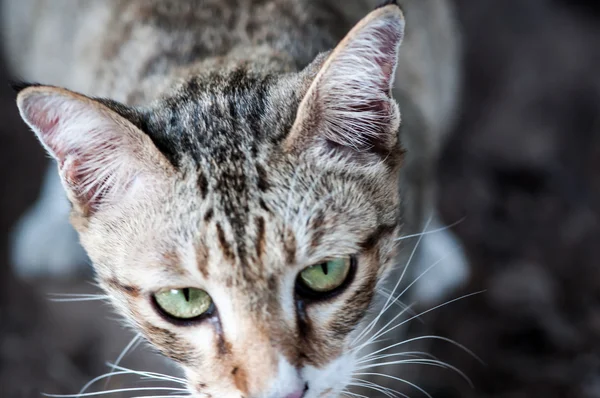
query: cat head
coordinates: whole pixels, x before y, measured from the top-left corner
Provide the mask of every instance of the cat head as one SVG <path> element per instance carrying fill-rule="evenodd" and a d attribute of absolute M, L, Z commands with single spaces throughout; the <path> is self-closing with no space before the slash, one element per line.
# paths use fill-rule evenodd
<path fill-rule="evenodd" d="M 94 99 L 57 87 L 31 86 L 18 93 L 18 106 L 23 117 L 58 164 L 61 179 L 73 207 L 71 219 L 95 267 L 99 281 L 117 307 L 159 351 L 183 366 L 192 396 L 267 398 L 313 398 L 339 395 L 351 380 L 356 361 L 353 343 L 365 325 L 365 314 L 372 308 L 376 289 L 392 265 L 399 224 L 398 176 L 403 154 L 397 136 L 401 115 L 390 93 L 404 24 L 400 8 L 390 5 L 378 8 L 361 21 L 331 53 L 320 56 L 302 72 L 277 76 L 260 74 L 244 64 L 227 71 L 190 78 L 170 95 L 147 107 L 133 108 L 107 100 Z"/>

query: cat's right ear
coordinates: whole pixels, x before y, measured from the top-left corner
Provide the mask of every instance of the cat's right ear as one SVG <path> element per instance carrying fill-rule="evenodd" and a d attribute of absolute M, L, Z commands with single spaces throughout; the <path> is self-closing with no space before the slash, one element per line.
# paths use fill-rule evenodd
<path fill-rule="evenodd" d="M 310 150 L 347 153 L 356 158 L 378 161 L 392 153 L 398 153 L 397 133 L 400 121 L 399 109 L 391 94 L 397 64 L 399 48 L 402 41 L 404 30 L 404 20 L 402 10 L 395 4 L 387 4 L 373 11 L 358 23 L 329 55 L 318 71 L 299 106 L 294 124 L 284 144 L 287 151 L 298 152 Z"/>
<path fill-rule="evenodd" d="M 57 162 L 62 182 L 75 211 L 86 217 L 122 201 L 129 195 L 155 189 L 159 181 L 172 171 L 170 164 L 158 150 L 150 138 L 130 121 L 104 103 L 62 88 L 46 86 L 31 86 L 21 90 L 17 97 L 17 104 L 22 118 L 33 130 L 47 151 Z"/>

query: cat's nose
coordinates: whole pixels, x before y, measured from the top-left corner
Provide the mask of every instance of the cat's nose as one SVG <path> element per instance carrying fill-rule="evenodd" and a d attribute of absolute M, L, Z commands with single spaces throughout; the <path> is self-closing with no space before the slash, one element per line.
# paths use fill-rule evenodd
<path fill-rule="evenodd" d="M 303 388 L 296 391 L 292 393 L 285 396 L 285 398 L 303 398 L 308 388 L 306 384 Z"/>

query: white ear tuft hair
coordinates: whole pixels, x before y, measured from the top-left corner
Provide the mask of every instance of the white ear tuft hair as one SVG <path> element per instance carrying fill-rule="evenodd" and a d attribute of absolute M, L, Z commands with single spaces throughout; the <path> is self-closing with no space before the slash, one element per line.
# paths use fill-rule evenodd
<path fill-rule="evenodd" d="M 287 149 L 304 149 L 309 142 L 339 146 L 358 152 L 370 152 L 381 153 L 392 150 L 397 143 L 397 132 L 400 120 L 399 111 L 396 103 L 391 97 L 391 90 L 394 79 L 399 49 L 403 37 L 404 27 L 403 14 L 398 6 L 393 4 L 376 9 L 358 23 L 329 56 L 314 79 L 299 107 L 296 120 L 286 143 Z"/>
<path fill-rule="evenodd" d="M 130 189 L 137 178 L 143 174 L 155 173 L 160 170 L 161 156 L 149 137 L 127 120 L 100 102 L 61 88 L 41 86 L 34 86 L 25 89 L 18 94 L 17 102 L 22 118 L 32 128 L 43 145 L 57 162 L 61 179 L 71 201 L 84 215 L 89 215 L 99 209 L 104 205 L 117 203 Z"/>

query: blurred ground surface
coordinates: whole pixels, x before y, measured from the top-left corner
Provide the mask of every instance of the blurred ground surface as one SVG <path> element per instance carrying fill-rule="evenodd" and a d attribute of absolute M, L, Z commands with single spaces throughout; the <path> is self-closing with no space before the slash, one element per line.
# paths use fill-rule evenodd
<path fill-rule="evenodd" d="M 463 293 L 487 289 L 485 294 L 452 304 L 413 324 L 414 334 L 433 333 L 452 338 L 472 349 L 487 363 L 484 367 L 448 344 L 435 344 L 424 347 L 469 375 L 475 384 L 474 390 L 450 372 L 426 368 L 416 376 L 419 383 L 437 398 L 471 397 L 526 398 L 600 398 L 600 109 L 600 7 L 598 2 L 546 0 L 456 0 L 465 34 L 465 94 L 462 115 L 440 163 L 441 207 L 445 218 L 450 221 L 468 216 L 456 229 L 465 244 L 474 268 L 474 277 Z M 0 85 L 0 397 L 39 397 L 41 393 L 74 393 L 91 378 L 106 371 L 105 361 L 113 361 L 132 336 L 120 328 L 107 306 L 99 303 L 49 303 L 45 293 L 95 291 L 88 283 L 57 284 L 46 280 L 27 285 L 14 279 L 8 266 L 6 237 L 10 226 L 36 197 L 46 160 L 34 138 L 20 123 L 8 84 Z M 139 349 L 124 364 L 140 369 L 161 369 L 161 361 Z M 121 379 L 110 384 L 116 388 L 133 384 Z M 0 67 L 0 81 L 5 80 L 6 71 Z"/>

